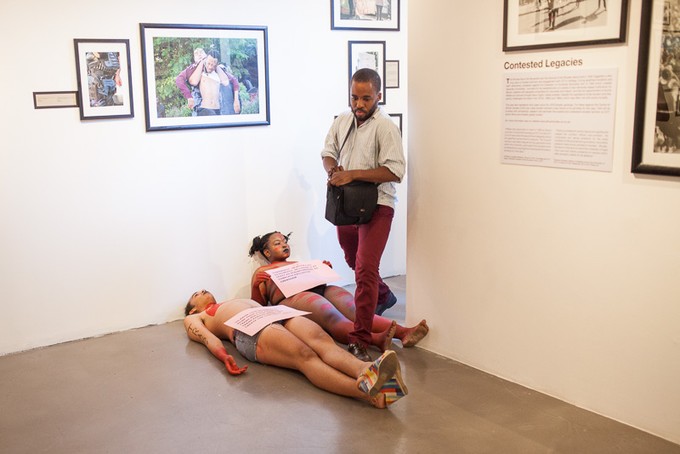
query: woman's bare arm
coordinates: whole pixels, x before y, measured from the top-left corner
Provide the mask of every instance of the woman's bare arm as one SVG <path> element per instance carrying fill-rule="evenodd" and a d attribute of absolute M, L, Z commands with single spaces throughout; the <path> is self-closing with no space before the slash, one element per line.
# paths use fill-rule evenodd
<path fill-rule="evenodd" d="M 265 271 L 265 267 L 259 267 L 254 273 L 251 280 L 251 299 L 255 301 L 264 306 L 268 305 L 267 288 L 267 283 L 271 278 L 269 274 Z"/>
<path fill-rule="evenodd" d="M 225 364 L 228 372 L 232 375 L 239 375 L 246 371 L 248 367 L 239 368 L 232 356 L 228 354 L 221 340 L 211 332 L 206 326 L 200 314 L 195 314 L 185 317 L 184 324 L 188 337 L 192 340 L 205 345 L 212 354 L 218 359 Z"/>

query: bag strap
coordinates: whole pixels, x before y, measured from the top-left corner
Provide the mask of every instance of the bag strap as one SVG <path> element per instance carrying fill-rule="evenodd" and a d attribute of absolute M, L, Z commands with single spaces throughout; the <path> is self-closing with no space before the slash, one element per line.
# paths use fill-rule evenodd
<path fill-rule="evenodd" d="M 338 153 L 338 166 L 340 162 L 340 155 L 348 139 L 348 138 L 354 127 L 354 119 L 352 119 L 350 126 L 346 134 Z"/>
<path fill-rule="evenodd" d="M 346 134 L 338 153 L 337 163 L 340 164 L 340 155 L 347 141 L 349 136 L 353 129 L 355 125 L 355 124 L 354 117 Z M 378 188 L 379 184 L 380 183 L 372 183 Z M 680 105 L 680 101 L 678 101 L 678 105 Z M 363 181 L 359 181 L 362 182 L 363 184 Z M 680 92 L 679 95 L 680 97 Z"/>

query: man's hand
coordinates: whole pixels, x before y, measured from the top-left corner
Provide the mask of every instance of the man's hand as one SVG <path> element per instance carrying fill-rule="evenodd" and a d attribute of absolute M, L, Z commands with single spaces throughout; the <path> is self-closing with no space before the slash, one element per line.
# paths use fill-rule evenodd
<path fill-rule="evenodd" d="M 328 180 L 329 178 L 329 181 L 333 174 L 339 171 L 343 171 L 345 169 L 341 166 L 333 166 L 328 172 Z"/>
<path fill-rule="evenodd" d="M 336 171 L 331 174 L 328 180 L 328 184 L 335 186 L 341 186 L 350 183 L 354 181 L 353 172 L 352 170 L 348 171 L 344 171 L 341 166 L 337 168 L 340 169 Z"/>
<path fill-rule="evenodd" d="M 193 98 L 191 98 L 187 100 L 188 107 L 191 111 L 194 108 L 195 102 Z"/>
<path fill-rule="evenodd" d="M 247 365 L 241 368 L 239 368 L 234 359 L 231 355 L 228 355 L 225 360 L 225 364 L 226 368 L 230 375 L 240 375 L 245 372 L 247 371 L 248 367 Z"/>

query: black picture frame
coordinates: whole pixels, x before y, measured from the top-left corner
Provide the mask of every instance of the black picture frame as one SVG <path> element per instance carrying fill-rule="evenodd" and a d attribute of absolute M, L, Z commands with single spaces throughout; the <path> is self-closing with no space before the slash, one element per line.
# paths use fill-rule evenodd
<path fill-rule="evenodd" d="M 400 31 L 400 0 L 380 0 L 383 4 L 379 12 L 376 0 L 330 0 L 330 4 L 331 10 L 330 14 L 332 30 L 361 30 L 384 31 Z"/>
<path fill-rule="evenodd" d="M 79 91 L 51 91 L 47 92 L 33 92 L 34 109 L 66 108 L 79 107 Z"/>
<path fill-rule="evenodd" d="M 156 131 L 270 125 L 268 64 L 268 30 L 266 26 L 167 24 L 141 23 L 140 27 L 146 123 L 146 131 Z M 196 68 L 204 69 L 204 62 L 196 63 L 194 53 L 199 48 L 204 50 L 197 60 L 218 62 L 214 70 L 201 72 L 197 84 L 193 85 L 188 81 Z"/>
<path fill-rule="evenodd" d="M 358 69 L 365 68 L 369 68 L 375 70 L 380 75 L 382 86 L 380 90 L 382 94 L 382 98 L 379 104 L 386 104 L 385 53 L 386 41 L 348 41 L 348 66 L 349 70 L 348 85 L 348 91 L 351 87 L 351 80 L 352 76 Z"/>
<path fill-rule="evenodd" d="M 677 128 L 680 124 L 680 86 L 678 76 L 672 68 L 663 61 L 664 57 L 662 46 L 671 53 L 674 48 L 680 50 L 680 17 L 673 17 L 672 6 L 680 7 L 680 0 L 651 0 L 642 3 L 634 124 L 631 172 L 637 174 L 680 176 L 680 132 Z"/>
<path fill-rule="evenodd" d="M 399 60 L 385 60 L 385 88 L 400 88 L 400 64 Z"/>
<path fill-rule="evenodd" d="M 403 125 L 403 117 L 402 113 L 390 113 L 389 116 L 393 119 L 394 123 L 398 126 L 400 133 L 404 134 L 403 133 L 402 131 Z"/>
<path fill-rule="evenodd" d="M 628 15 L 628 0 L 598 0 L 597 9 L 591 9 L 594 1 L 574 0 L 558 4 L 559 0 L 504 0 L 503 43 L 503 51 L 515 51 L 621 43 L 625 43 Z"/>
<path fill-rule="evenodd" d="M 124 118 L 134 118 L 133 90 L 131 83 L 131 74 L 129 44 L 129 39 L 74 39 L 74 47 L 79 98 L 78 103 L 81 120 Z"/>

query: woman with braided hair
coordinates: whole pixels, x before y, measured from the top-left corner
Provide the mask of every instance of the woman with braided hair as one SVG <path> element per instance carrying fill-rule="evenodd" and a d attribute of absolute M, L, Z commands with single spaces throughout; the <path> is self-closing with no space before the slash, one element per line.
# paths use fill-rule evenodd
<path fill-rule="evenodd" d="M 286 298 L 270 277 L 266 271 L 296 262 L 287 260 L 290 256 L 290 248 L 288 241 L 291 234 L 285 235 L 277 231 L 254 237 L 249 253 L 251 257 L 259 253 L 269 264 L 261 266 L 255 271 L 251 280 L 251 298 L 264 306 L 282 304 L 300 310 L 312 312 L 308 317 L 320 325 L 337 341 L 346 344 L 348 343 L 348 335 L 354 328 L 355 307 L 353 295 L 344 288 L 332 285 L 321 285 Z M 430 330 L 425 320 L 410 328 L 400 326 L 394 321 L 375 314 L 373 322 L 372 343 L 382 351 L 388 349 L 393 336 L 399 339 L 405 348 L 415 346 Z M 330 262 L 324 261 L 326 265 L 331 266 Z"/>

